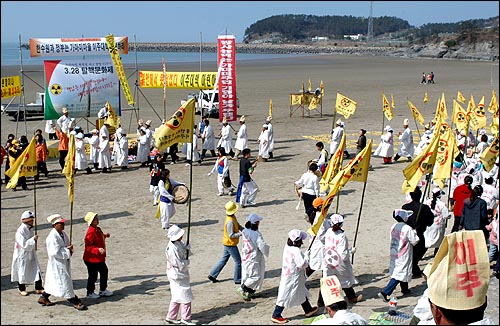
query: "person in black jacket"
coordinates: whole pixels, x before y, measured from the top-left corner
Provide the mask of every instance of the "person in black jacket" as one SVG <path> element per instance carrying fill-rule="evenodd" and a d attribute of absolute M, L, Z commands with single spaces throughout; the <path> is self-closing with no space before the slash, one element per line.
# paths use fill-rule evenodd
<path fill-rule="evenodd" d="M 407 224 L 415 229 L 420 240 L 414 247 L 412 265 L 412 272 L 413 278 L 418 278 L 422 276 L 422 272 L 418 264 L 425 254 L 427 250 L 424 239 L 424 233 L 427 227 L 432 225 L 434 221 L 434 215 L 429 206 L 420 202 L 422 195 L 421 189 L 417 186 L 413 192 L 410 192 L 410 196 L 412 201 L 402 206 L 402 209 L 410 210 L 414 213 L 408 218 Z"/>
<path fill-rule="evenodd" d="M 479 230 L 483 231 L 486 241 L 489 237 L 489 232 L 486 228 L 487 224 L 488 225 L 487 204 L 482 198 L 480 198 L 483 192 L 483 187 L 480 185 L 476 185 L 473 190 L 469 198 L 464 200 L 464 204 L 459 224 L 459 230 L 465 229 L 466 230 Z"/>

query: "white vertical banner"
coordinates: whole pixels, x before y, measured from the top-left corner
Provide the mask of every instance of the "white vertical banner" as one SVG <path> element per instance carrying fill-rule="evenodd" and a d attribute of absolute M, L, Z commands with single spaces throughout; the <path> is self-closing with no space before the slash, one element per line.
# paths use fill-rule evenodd
<path fill-rule="evenodd" d="M 225 117 L 228 122 L 235 121 L 237 120 L 237 107 L 236 84 L 236 60 L 235 37 L 234 35 L 220 35 L 218 38 L 218 57 L 217 61 L 220 74 L 218 81 L 219 95 L 219 120 L 222 121 Z"/>

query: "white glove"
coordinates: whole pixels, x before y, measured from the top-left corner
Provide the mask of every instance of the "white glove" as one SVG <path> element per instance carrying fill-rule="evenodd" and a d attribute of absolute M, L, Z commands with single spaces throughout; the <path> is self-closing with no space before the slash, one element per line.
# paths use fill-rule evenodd
<path fill-rule="evenodd" d="M 351 254 L 354 254 L 356 252 L 356 248 L 354 247 L 353 246 L 350 250 Z"/>
<path fill-rule="evenodd" d="M 207 176 L 209 177 L 213 174 L 210 172 L 206 174 L 208 175 Z"/>
<path fill-rule="evenodd" d="M 191 245 L 189 244 L 188 244 L 185 246 L 186 250 L 190 250 L 191 249 Z"/>

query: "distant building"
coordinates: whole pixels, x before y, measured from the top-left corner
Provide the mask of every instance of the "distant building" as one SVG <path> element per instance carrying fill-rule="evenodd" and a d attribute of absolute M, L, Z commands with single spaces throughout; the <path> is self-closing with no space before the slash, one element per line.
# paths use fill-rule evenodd
<path fill-rule="evenodd" d="M 364 38 L 364 35 L 362 34 L 359 34 L 355 35 L 344 35 L 344 39 L 356 40 L 360 40 Z"/>
<path fill-rule="evenodd" d="M 311 39 L 313 41 L 328 41 L 329 39 L 328 37 L 324 37 L 316 36 Z"/>

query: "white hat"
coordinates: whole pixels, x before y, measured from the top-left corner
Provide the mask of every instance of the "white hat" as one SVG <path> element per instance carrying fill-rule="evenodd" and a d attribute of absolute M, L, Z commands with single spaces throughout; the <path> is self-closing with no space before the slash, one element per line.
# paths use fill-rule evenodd
<path fill-rule="evenodd" d="M 246 115 L 242 115 L 239 120 L 241 122 L 245 122 L 246 117 L 244 116 Z"/>
<path fill-rule="evenodd" d="M 341 284 L 337 276 L 333 275 L 328 277 L 322 277 L 320 280 L 320 289 L 321 293 L 325 306 L 329 306 L 333 304 L 338 302 L 345 301 Z"/>
<path fill-rule="evenodd" d="M 125 129 L 121 128 L 120 127 L 121 131 L 119 132 L 123 135 L 126 135 L 127 133 L 127 131 Z"/>
<path fill-rule="evenodd" d="M 442 308 L 453 310 L 469 310 L 477 308 L 481 306 L 486 302 L 486 298 L 490 281 L 490 273 L 488 251 L 482 230 L 471 230 L 451 233 L 445 236 L 441 245 L 434 259 L 427 278 L 428 290 L 428 298 L 434 304 Z"/>
<path fill-rule="evenodd" d="M 413 211 L 401 209 L 395 209 L 393 213 L 394 218 L 395 217 L 398 216 L 403 219 L 404 222 L 407 222 L 408 218 L 413 214 Z"/>
<path fill-rule="evenodd" d="M 263 126 L 262 127 L 267 129 L 268 127 L 268 125 L 267 124 L 263 124 Z"/>
<path fill-rule="evenodd" d="M 288 238 L 293 241 L 303 240 L 307 239 L 308 235 L 307 233 L 297 229 L 292 229 L 288 234 Z"/>
<path fill-rule="evenodd" d="M 53 225 L 57 223 L 65 223 L 66 221 L 66 219 L 63 219 L 61 215 L 59 214 L 53 214 L 49 216 L 48 215 L 47 220 L 48 222 Z"/>
<path fill-rule="evenodd" d="M 75 137 L 79 139 L 83 139 L 84 137 L 83 133 L 78 133 L 78 135 L 77 133 Z"/>
<path fill-rule="evenodd" d="M 333 225 L 336 224 L 343 223 L 344 221 L 344 217 L 340 214 L 332 214 L 330 217 L 331 220 Z"/>
<path fill-rule="evenodd" d="M 145 124 L 145 125 L 150 126 L 151 126 L 152 120 L 147 120 Z"/>
<path fill-rule="evenodd" d="M 226 117 L 224 117 L 222 121 L 223 124 L 227 124 L 228 122 Z"/>
<path fill-rule="evenodd" d="M 403 122 L 403 125 L 409 125 L 409 119 L 405 118 Z"/>
<path fill-rule="evenodd" d="M 272 120 L 272 116 L 268 116 L 266 119 L 267 122 L 268 120 L 268 122 Z"/>
<path fill-rule="evenodd" d="M 168 230 L 167 237 L 170 238 L 171 241 L 176 241 L 180 239 L 184 234 L 185 231 L 178 226 L 174 224 L 173 226 L 172 224 Z"/>
<path fill-rule="evenodd" d="M 35 216 L 33 212 L 31 211 L 24 211 L 21 216 L 21 222 L 24 219 L 35 218 Z"/>
<path fill-rule="evenodd" d="M 441 188 L 437 187 L 436 187 L 432 189 L 432 193 L 434 194 L 439 193 L 440 195 L 440 196 L 445 194 L 445 193 Z"/>
<path fill-rule="evenodd" d="M 250 214 L 246 219 L 252 224 L 256 224 L 255 223 L 262 220 L 263 218 L 260 216 L 254 213 Z"/>
<path fill-rule="evenodd" d="M 389 125 L 388 125 L 383 129 L 386 131 L 392 131 L 393 130 L 391 126 Z"/>
<path fill-rule="evenodd" d="M 485 129 L 480 129 L 479 131 L 479 135 L 483 135 L 487 134 Z"/>
<path fill-rule="evenodd" d="M 97 134 L 98 132 L 98 130 L 94 128 L 94 129 L 91 130 L 92 135 L 93 134 Z"/>
<path fill-rule="evenodd" d="M 345 127 L 345 123 L 343 122 L 341 122 L 340 125 L 343 129 Z"/>
<path fill-rule="evenodd" d="M 68 113 L 68 109 L 65 107 L 62 108 L 62 111 L 63 115 L 64 113 Z"/>
<path fill-rule="evenodd" d="M 93 212 L 89 212 L 85 215 L 84 219 L 90 227 L 90 224 L 93 222 L 94 218 L 98 216 L 98 214 Z"/>
<path fill-rule="evenodd" d="M 337 126 L 338 125 L 341 125 L 342 121 L 340 118 L 336 121 Z"/>

